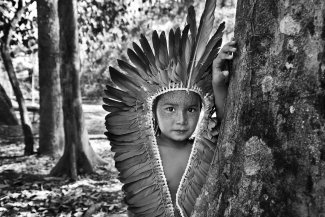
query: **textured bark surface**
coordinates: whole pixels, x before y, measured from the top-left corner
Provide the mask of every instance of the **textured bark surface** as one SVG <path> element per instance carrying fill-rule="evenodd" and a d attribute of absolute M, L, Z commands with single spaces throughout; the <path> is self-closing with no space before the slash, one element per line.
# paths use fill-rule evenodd
<path fill-rule="evenodd" d="M 82 104 L 80 88 L 80 70 L 79 49 L 78 38 L 77 15 L 77 0 L 59 0 L 58 3 L 59 7 L 60 39 L 61 61 L 61 68 L 60 75 L 63 100 L 64 127 L 65 137 L 65 148 L 64 153 L 57 164 L 51 172 L 51 175 L 58 176 L 68 176 L 73 180 L 77 180 L 77 175 L 81 173 L 89 173 L 93 172 L 93 166 L 99 161 L 99 157 L 95 153 L 89 143 L 88 134 L 85 125 L 82 108 Z"/>
<path fill-rule="evenodd" d="M 11 101 L 6 92 L 4 88 L 0 85 L 0 125 L 18 125 L 18 120 L 15 115 L 13 107 Z"/>
<path fill-rule="evenodd" d="M 60 64 L 59 41 L 59 31 L 58 4 L 58 0 L 42 0 L 37 2 L 38 22 L 39 66 L 39 76 L 40 98 L 40 112 L 39 143 L 39 153 L 48 155 L 57 156 L 61 155 L 63 151 L 64 143 L 63 113 L 62 106 L 60 80 Z"/>
<path fill-rule="evenodd" d="M 281 1 L 257 0 L 249 1 L 239 0 L 237 4 L 235 35 L 238 42 L 239 51 L 234 63 L 234 73 L 231 79 L 226 107 L 227 111 L 218 142 L 219 151 L 216 155 L 207 180 L 207 184 L 197 202 L 195 216 L 283 216 L 288 217 L 325 216 L 325 72 L 325 1 L 291 0 Z"/>

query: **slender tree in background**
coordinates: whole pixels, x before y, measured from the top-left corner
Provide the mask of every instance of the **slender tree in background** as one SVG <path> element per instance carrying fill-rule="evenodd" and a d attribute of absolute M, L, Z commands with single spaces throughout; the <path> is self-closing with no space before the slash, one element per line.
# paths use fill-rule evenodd
<path fill-rule="evenodd" d="M 80 71 L 79 46 L 77 20 L 77 0 L 59 0 L 58 5 L 60 29 L 60 41 L 61 61 L 60 74 L 63 102 L 64 125 L 65 139 L 65 146 L 64 153 L 57 164 L 51 172 L 51 175 L 58 176 L 68 176 L 73 180 L 77 180 L 77 175 L 81 173 L 89 173 L 93 172 L 93 166 L 100 161 L 100 159 L 89 144 L 88 134 L 85 125 L 82 107 L 82 102 L 80 88 Z"/>
<path fill-rule="evenodd" d="M 3 27 L 3 35 L 0 40 L 1 44 L 0 48 L 1 56 L 11 84 L 19 106 L 20 118 L 24 136 L 25 147 L 24 151 L 25 155 L 30 155 L 34 153 L 34 140 L 32 126 L 28 114 L 24 99 L 19 84 L 14 68 L 10 54 L 10 44 L 12 37 L 13 31 L 15 31 L 16 26 L 20 20 L 21 17 L 25 10 L 32 1 L 24 5 L 23 1 L 19 0 L 17 9 L 13 18 L 7 23 L 3 24 L 2 29 Z"/>
<path fill-rule="evenodd" d="M 239 0 L 237 4 L 235 35 L 238 41 L 239 53 L 234 65 L 234 74 L 230 83 L 226 117 L 222 126 L 222 131 L 219 141 L 220 150 L 216 155 L 205 187 L 201 196 L 197 201 L 195 216 L 283 216 L 288 217 L 325 216 L 325 119 L 325 1 L 292 0 L 275 2 L 266 0 L 254 1 Z"/>
<path fill-rule="evenodd" d="M 11 101 L 2 85 L 0 83 L 0 125 L 18 125 L 18 121 L 14 112 L 14 110 Z"/>
<path fill-rule="evenodd" d="M 48 155 L 57 156 L 63 152 L 64 139 L 63 116 L 60 82 L 60 61 L 59 38 L 58 0 L 39 0 L 37 3 L 38 22 L 39 66 L 39 76 L 40 98 L 40 107 L 39 148 L 39 153 Z"/>

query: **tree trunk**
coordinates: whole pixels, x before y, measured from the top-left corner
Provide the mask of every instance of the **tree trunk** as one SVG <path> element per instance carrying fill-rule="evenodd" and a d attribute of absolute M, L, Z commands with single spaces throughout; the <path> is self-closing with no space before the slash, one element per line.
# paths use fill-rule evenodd
<path fill-rule="evenodd" d="M 1 43 L 1 52 L 2 58 L 4 62 L 4 65 L 8 74 L 9 79 L 16 97 L 17 103 L 18 101 L 20 115 L 21 123 L 24 136 L 24 141 L 25 145 L 24 154 L 26 155 L 30 155 L 34 153 L 34 139 L 32 130 L 32 126 L 29 118 L 28 113 L 22 93 L 20 89 L 18 80 L 15 73 L 12 61 L 10 56 L 9 49 L 9 42 L 7 47 L 6 43 Z M 7 40 L 10 41 L 10 39 Z"/>
<path fill-rule="evenodd" d="M 77 180 L 77 175 L 81 173 L 89 173 L 93 172 L 93 167 L 100 159 L 93 150 L 89 143 L 88 134 L 85 125 L 82 108 L 82 104 L 80 88 L 80 71 L 79 48 L 78 38 L 77 17 L 77 0 L 59 0 L 60 39 L 61 61 L 61 71 L 60 75 L 63 98 L 64 129 L 65 135 L 65 149 L 63 155 L 51 172 L 51 175 L 58 176 L 66 175 L 73 180 Z"/>
<path fill-rule="evenodd" d="M 267 0 L 253 1 L 238 0 L 237 7 L 235 37 L 238 41 L 239 52 L 234 64 L 234 73 L 231 79 L 226 107 L 227 111 L 221 130 L 221 134 L 218 141 L 219 151 L 216 155 L 205 186 L 201 195 L 197 201 L 194 216 L 259 216 L 312 217 L 325 216 L 325 75 L 325 2 L 304 0 L 272 1 Z"/>
<path fill-rule="evenodd" d="M 0 125 L 18 125 L 18 121 L 14 112 L 11 101 L 6 92 L 4 88 L 0 85 Z"/>
<path fill-rule="evenodd" d="M 24 11 L 33 1 L 28 2 L 24 6 L 22 1 L 19 1 L 17 10 L 13 18 L 9 22 L 2 26 L 3 28 L 3 35 L 0 42 L 1 42 L 0 50 L 3 62 L 6 70 L 16 98 L 19 108 L 21 122 L 24 136 L 25 147 L 24 154 L 26 155 L 30 155 L 34 153 L 34 139 L 33 135 L 32 128 L 23 96 L 23 95 L 20 89 L 18 80 L 15 73 L 12 61 L 10 54 L 10 44 L 12 36 L 13 31 L 15 31 L 16 26 L 20 20 L 21 17 Z"/>
<path fill-rule="evenodd" d="M 64 141 L 63 114 L 60 81 L 60 68 L 59 33 L 58 2 L 57 0 L 42 0 L 37 2 L 38 21 L 39 67 L 40 106 L 39 149 L 39 153 L 48 155 L 57 156 L 62 155 L 63 151 Z"/>

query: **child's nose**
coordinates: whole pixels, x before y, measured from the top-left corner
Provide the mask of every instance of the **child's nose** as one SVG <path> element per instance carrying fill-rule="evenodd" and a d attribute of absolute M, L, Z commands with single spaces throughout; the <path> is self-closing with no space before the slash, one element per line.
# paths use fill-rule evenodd
<path fill-rule="evenodd" d="M 187 116 L 186 112 L 182 111 L 180 111 L 179 113 L 178 111 L 177 118 L 177 123 L 180 124 L 186 124 L 187 122 Z"/>

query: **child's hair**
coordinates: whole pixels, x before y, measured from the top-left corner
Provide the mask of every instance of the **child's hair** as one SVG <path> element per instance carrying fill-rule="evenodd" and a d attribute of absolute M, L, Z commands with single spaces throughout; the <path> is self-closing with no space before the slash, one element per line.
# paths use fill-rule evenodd
<path fill-rule="evenodd" d="M 161 132 L 159 128 L 158 122 L 157 119 L 157 107 L 158 101 L 162 98 L 160 97 L 164 94 L 160 95 L 158 95 L 154 100 L 152 104 L 152 108 L 153 116 L 152 114 L 153 120 L 153 126 L 155 134 L 155 136 L 159 136 Z"/>

